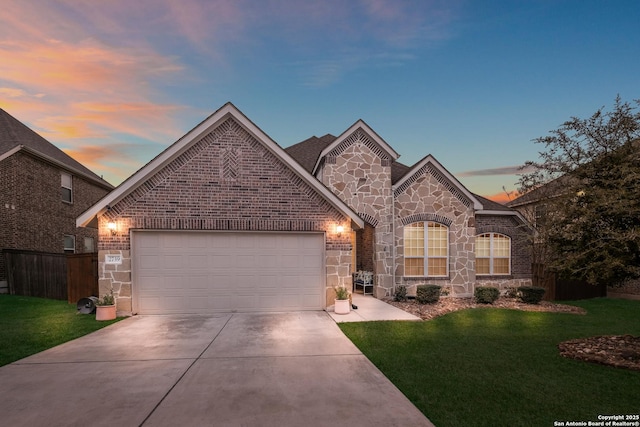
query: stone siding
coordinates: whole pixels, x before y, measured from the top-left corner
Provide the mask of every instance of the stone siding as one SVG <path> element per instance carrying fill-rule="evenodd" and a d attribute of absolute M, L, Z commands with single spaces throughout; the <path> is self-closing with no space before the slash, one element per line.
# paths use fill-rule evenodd
<path fill-rule="evenodd" d="M 131 251 L 130 230 L 141 229 L 170 230 L 294 231 L 320 231 L 325 233 L 326 247 L 327 288 L 332 289 L 333 284 L 350 284 L 351 257 L 352 245 L 349 219 L 331 205 L 308 184 L 232 119 L 228 119 L 116 204 L 99 218 L 100 251 Z M 116 234 L 112 236 L 106 225 L 113 220 L 117 225 Z M 103 286 L 113 283 L 115 293 L 117 280 L 105 276 Z M 339 224 L 346 230 L 339 237 L 336 231 Z M 118 303 L 125 298 L 118 294 Z"/>
<path fill-rule="evenodd" d="M 368 240 L 360 239 L 360 243 L 370 245 L 359 257 L 364 256 L 372 258 L 361 262 L 374 271 L 374 282 L 377 296 L 389 295 L 393 287 L 392 272 L 393 259 L 392 254 L 393 250 L 392 245 L 393 202 L 391 186 L 391 160 L 369 136 L 359 128 L 327 155 L 320 175 L 323 183 L 368 223 L 374 227 L 372 239 L 369 231 L 364 232 Z"/>
<path fill-rule="evenodd" d="M 452 296 L 470 296 L 473 292 L 472 285 L 475 281 L 475 222 L 473 208 L 470 201 L 457 192 L 451 190 L 452 185 L 428 164 L 415 174 L 416 178 L 395 190 L 395 214 L 396 218 L 395 237 L 396 254 L 395 271 L 395 284 L 407 286 L 408 294 L 415 295 L 416 285 L 427 284 L 436 284 L 449 288 Z M 433 221 L 449 227 L 449 275 L 445 277 L 404 277 L 404 226 L 419 221 Z"/>

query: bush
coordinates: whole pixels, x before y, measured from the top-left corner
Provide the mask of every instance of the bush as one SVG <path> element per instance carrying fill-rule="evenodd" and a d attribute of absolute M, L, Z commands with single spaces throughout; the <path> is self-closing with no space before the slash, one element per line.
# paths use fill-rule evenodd
<path fill-rule="evenodd" d="M 519 299 L 520 298 L 522 302 L 529 304 L 538 304 L 542 299 L 545 293 L 545 289 L 540 287 L 527 286 L 523 286 L 518 288 Z"/>
<path fill-rule="evenodd" d="M 434 303 L 438 301 L 440 297 L 441 286 L 437 285 L 418 285 L 416 293 L 416 299 L 418 303 L 423 304 Z"/>
<path fill-rule="evenodd" d="M 493 287 L 483 286 L 477 286 L 474 292 L 474 297 L 477 303 L 487 304 L 491 304 L 498 299 L 500 293 L 498 289 Z"/>
<path fill-rule="evenodd" d="M 406 301 L 407 299 L 407 289 L 405 285 L 400 285 L 396 287 L 396 288 L 394 296 L 394 301 Z"/>

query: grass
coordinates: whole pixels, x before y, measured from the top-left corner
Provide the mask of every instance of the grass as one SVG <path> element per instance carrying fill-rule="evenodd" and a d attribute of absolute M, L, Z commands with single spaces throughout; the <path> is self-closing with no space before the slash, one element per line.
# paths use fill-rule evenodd
<path fill-rule="evenodd" d="M 598 415 L 624 414 L 639 414 L 640 372 L 582 362 L 561 357 L 557 349 L 559 343 L 566 340 L 599 335 L 640 335 L 640 301 L 609 299 L 595 299 L 570 303 L 587 309 L 587 315 L 537 312 L 484 308 L 459 311 L 425 322 L 372 322 L 340 324 L 341 329 L 382 372 L 437 426 L 553 426 L 555 421 L 598 421 Z"/>
<path fill-rule="evenodd" d="M 20 359 L 90 333 L 109 325 L 119 320 L 97 322 L 94 315 L 87 315 L 77 314 L 77 309 L 75 305 L 62 301 L 11 295 L 0 295 L 0 367 Z"/>

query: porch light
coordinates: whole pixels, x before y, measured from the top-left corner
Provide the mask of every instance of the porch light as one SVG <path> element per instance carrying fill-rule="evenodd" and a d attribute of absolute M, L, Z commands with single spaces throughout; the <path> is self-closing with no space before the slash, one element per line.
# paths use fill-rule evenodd
<path fill-rule="evenodd" d="M 107 224 L 107 228 L 111 231 L 111 235 L 114 236 L 116 235 L 117 231 L 117 226 L 115 222 L 110 222 Z"/>
<path fill-rule="evenodd" d="M 342 225 L 338 225 L 336 228 L 337 235 L 339 238 L 344 230 L 344 226 Z"/>

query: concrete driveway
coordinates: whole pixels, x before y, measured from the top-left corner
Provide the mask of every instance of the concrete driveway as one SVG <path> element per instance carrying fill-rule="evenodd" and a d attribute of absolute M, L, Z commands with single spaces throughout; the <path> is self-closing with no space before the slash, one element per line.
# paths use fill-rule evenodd
<path fill-rule="evenodd" d="M 349 341 L 325 311 L 267 314 L 231 314 L 204 316 L 135 316 L 81 338 L 0 368 L 0 423 L 9 426 L 83 426 L 87 425 L 156 426 L 433 426 L 380 371 Z"/>

